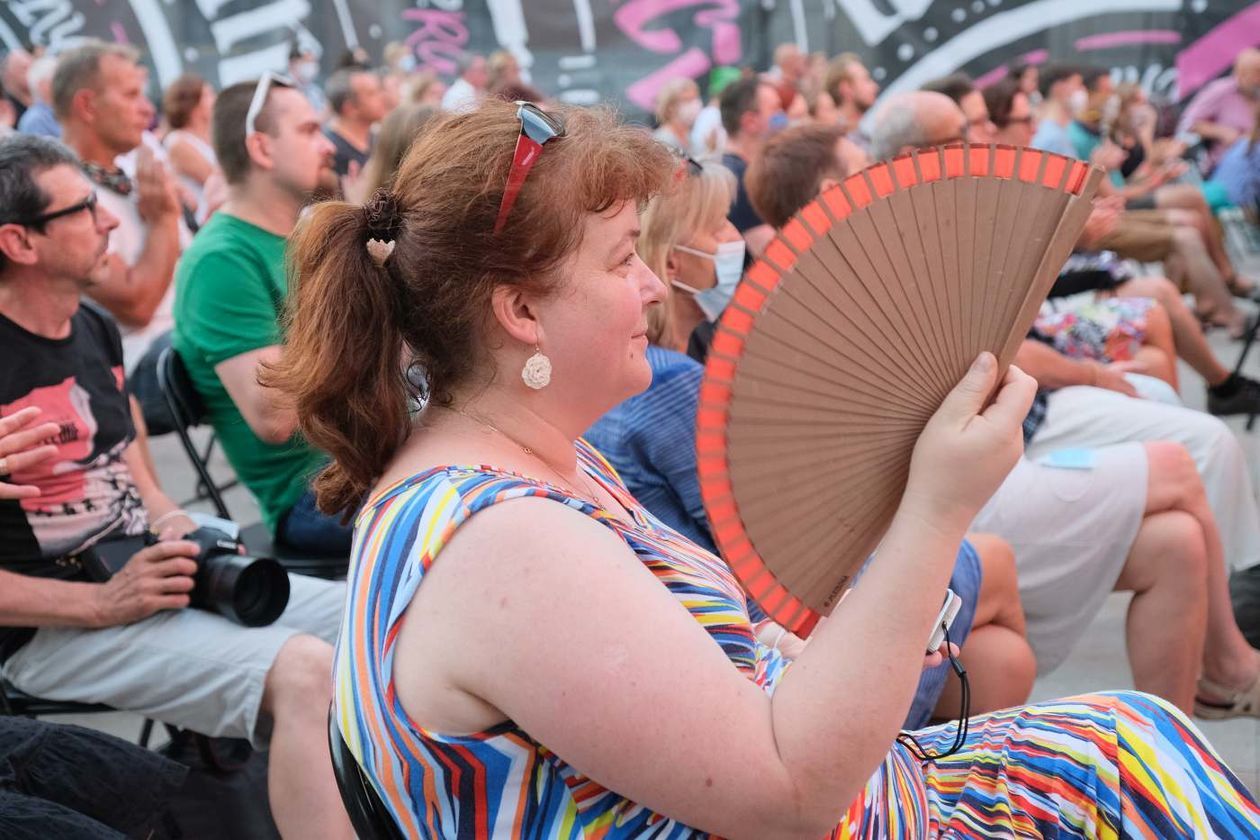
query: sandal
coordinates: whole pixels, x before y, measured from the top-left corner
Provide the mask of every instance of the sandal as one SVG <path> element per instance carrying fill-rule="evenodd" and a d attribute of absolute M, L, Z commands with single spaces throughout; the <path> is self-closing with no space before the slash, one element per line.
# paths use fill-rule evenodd
<path fill-rule="evenodd" d="M 1260 717 L 1260 673 L 1249 687 L 1242 691 L 1234 691 L 1204 678 L 1199 678 L 1198 685 L 1201 690 L 1207 690 L 1218 696 L 1230 697 L 1229 701 L 1207 701 L 1196 695 L 1194 706 L 1194 712 L 1197 717 L 1205 719 L 1219 720 L 1243 716 Z"/>

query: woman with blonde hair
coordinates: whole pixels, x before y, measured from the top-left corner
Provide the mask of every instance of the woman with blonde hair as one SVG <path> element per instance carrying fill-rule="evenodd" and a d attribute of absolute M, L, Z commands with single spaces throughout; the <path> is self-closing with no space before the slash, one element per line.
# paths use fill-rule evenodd
<path fill-rule="evenodd" d="M 984 354 L 947 398 L 917 442 L 907 490 L 874 564 L 791 666 L 754 636 L 744 594 L 726 564 L 652 517 L 580 435 L 597 418 L 650 383 L 646 315 L 665 289 L 636 253 L 640 205 L 672 185 L 675 165 L 659 144 L 600 109 L 561 108 L 554 114 L 489 100 L 476 110 L 446 117 L 414 144 L 392 186 L 365 205 L 317 204 L 295 232 L 291 313 L 285 352 L 269 381 L 291 394 L 306 437 L 334 460 L 315 481 L 321 508 L 357 516 L 346 612 L 336 657 L 334 723 L 405 837 L 818 837 L 826 834 L 918 837 L 985 830 L 1030 836 L 1194 834 L 1198 828 L 1243 837 L 1260 827 L 1260 808 L 1184 717 L 1156 699 L 1132 693 L 1103 694 L 1012 710 L 976 720 L 958 752 L 923 764 L 898 739 L 962 532 L 1020 454 L 1020 426 L 1036 384 Z M 424 379 L 425 407 L 413 417 L 404 352 Z M 915 733 L 929 751 L 954 740 L 952 729 Z"/>
<path fill-rule="evenodd" d="M 684 153 L 689 149 L 691 130 L 702 108 L 702 104 L 697 83 L 688 77 L 678 77 L 668 81 L 659 90 L 656 101 L 655 116 L 658 126 L 653 135 L 655 139 L 667 145 L 679 153 Z"/>
<path fill-rule="evenodd" d="M 390 112 L 382 122 L 370 157 L 365 166 L 354 195 L 347 193 L 347 200 L 361 202 L 378 190 L 387 187 L 392 180 L 408 149 L 429 123 L 439 116 L 440 109 L 427 105 L 402 105 Z"/>

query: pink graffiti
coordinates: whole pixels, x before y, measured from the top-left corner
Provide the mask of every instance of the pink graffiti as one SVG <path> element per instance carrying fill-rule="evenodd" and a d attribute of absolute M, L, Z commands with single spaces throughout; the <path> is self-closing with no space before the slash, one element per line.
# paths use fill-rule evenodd
<path fill-rule="evenodd" d="M 644 110 L 652 110 L 655 105 L 657 92 L 669 80 L 680 77 L 699 77 L 711 67 L 710 58 L 699 48 L 693 47 L 663 67 L 627 87 L 626 95 L 629 100 Z"/>
<path fill-rule="evenodd" d="M 1260 2 L 1246 8 L 1220 24 L 1179 53 L 1176 59 L 1178 75 L 1178 97 L 1184 98 L 1231 66 L 1239 51 L 1246 47 L 1260 45 Z"/>
<path fill-rule="evenodd" d="M 416 23 L 417 27 L 405 40 L 406 45 L 411 48 L 421 68 L 444 74 L 453 74 L 456 70 L 456 62 L 470 38 L 465 21 L 465 13 L 440 10 L 411 8 L 402 11 L 402 19 Z"/>
<path fill-rule="evenodd" d="M 665 66 L 629 86 L 626 90 L 627 98 L 641 108 L 650 109 L 661 86 L 670 79 L 680 76 L 698 77 L 710 69 L 714 62 L 720 65 L 738 64 L 742 57 L 741 31 L 737 22 L 740 9 L 740 0 L 631 0 L 613 14 L 614 23 L 634 43 L 654 53 L 663 54 L 677 53 L 683 50 L 683 42 L 677 31 L 670 27 L 648 28 L 651 23 L 665 15 L 692 8 L 696 9 L 693 20 L 697 26 L 711 30 L 712 47 L 709 55 L 696 46 L 688 49 Z"/>

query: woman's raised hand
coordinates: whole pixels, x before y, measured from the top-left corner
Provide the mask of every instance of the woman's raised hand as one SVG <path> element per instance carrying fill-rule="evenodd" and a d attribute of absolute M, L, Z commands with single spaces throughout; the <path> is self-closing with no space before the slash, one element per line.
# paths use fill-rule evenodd
<path fill-rule="evenodd" d="M 1022 424 L 1037 389 L 1037 382 L 1013 365 L 1008 368 L 995 397 L 990 401 L 997 374 L 994 355 L 982 352 L 960 382 L 953 388 L 926 426 L 915 447 L 903 508 L 909 507 L 913 513 L 951 528 L 965 528 L 1009 474 L 1023 451 Z"/>

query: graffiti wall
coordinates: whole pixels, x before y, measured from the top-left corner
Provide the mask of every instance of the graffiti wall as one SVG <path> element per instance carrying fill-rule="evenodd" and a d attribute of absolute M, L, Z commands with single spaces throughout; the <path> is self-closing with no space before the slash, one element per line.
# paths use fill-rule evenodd
<path fill-rule="evenodd" d="M 362 46 L 377 57 L 390 40 L 408 43 L 419 65 L 449 76 L 461 51 L 511 50 L 538 87 L 574 104 L 613 100 L 633 114 L 649 109 L 658 86 L 676 74 L 701 78 L 715 65 L 749 65 L 764 69 L 775 44 L 792 41 L 809 51 L 860 53 L 886 91 L 908 88 L 959 69 L 981 79 L 996 77 L 1012 61 L 1082 60 L 1111 67 L 1118 76 L 1142 83 L 1152 94 L 1172 100 L 1183 98 L 1226 69 L 1242 46 L 1260 44 L 1260 3 L 1237 0 L 416 0 L 411 5 L 392 0 L 11 0 L 0 4 L 0 37 L 5 48 L 34 43 L 58 49 L 90 36 L 131 43 L 143 49 L 158 84 L 165 85 L 188 68 L 223 86 L 285 65 L 289 41 L 295 37 L 322 56 L 326 67 L 348 46 Z"/>

